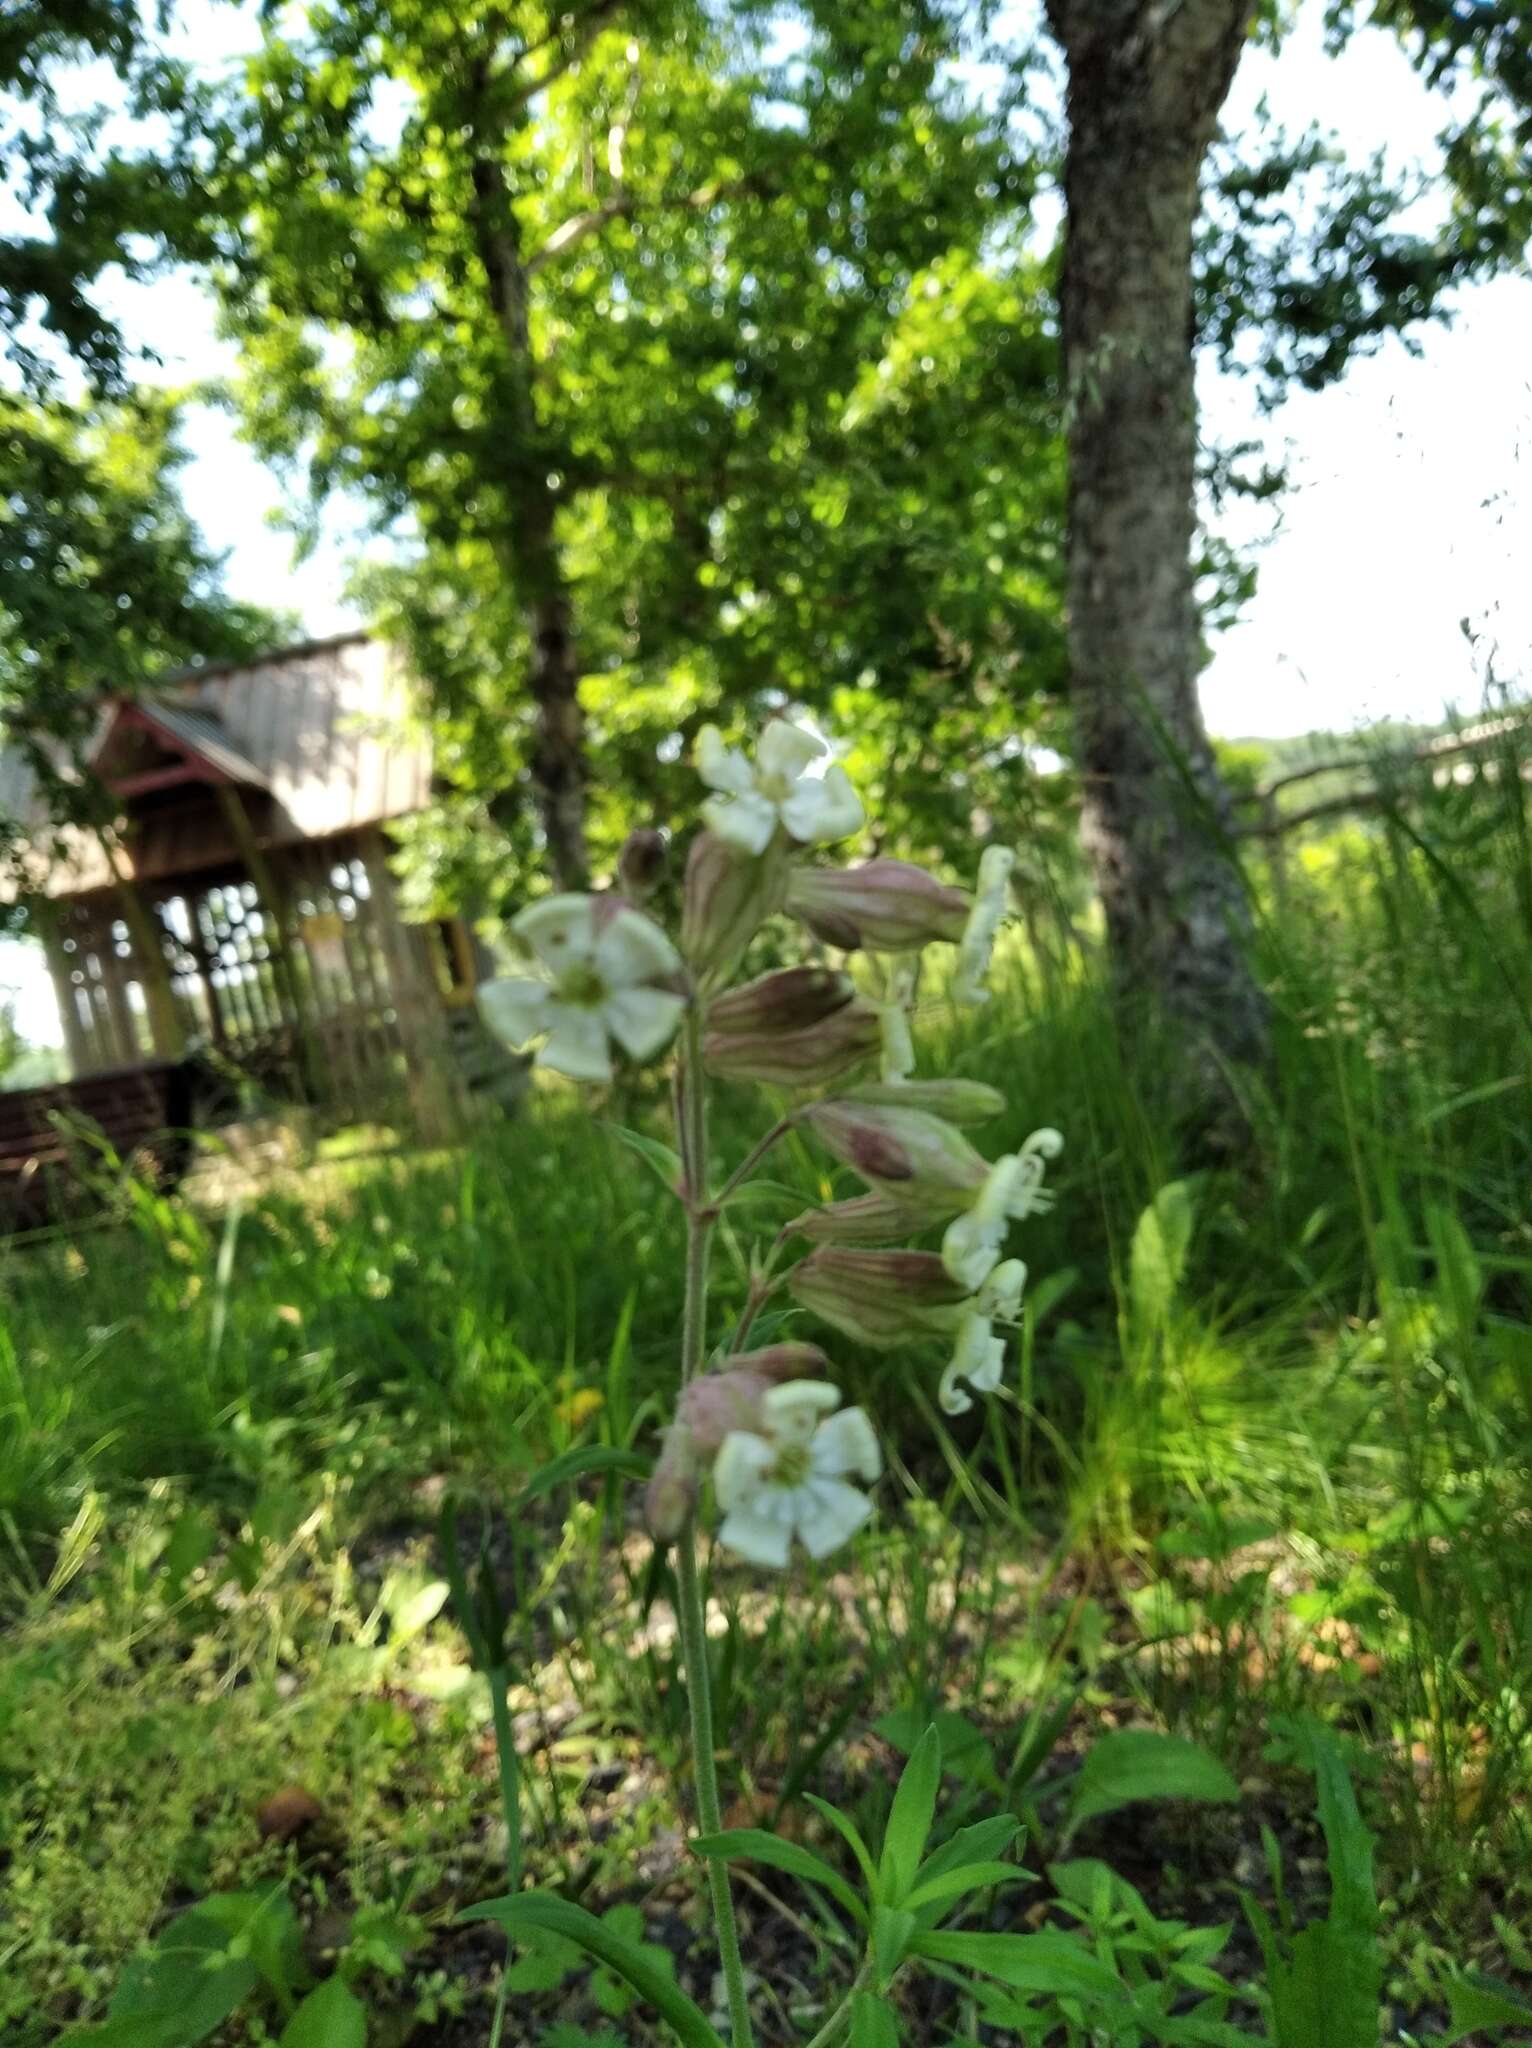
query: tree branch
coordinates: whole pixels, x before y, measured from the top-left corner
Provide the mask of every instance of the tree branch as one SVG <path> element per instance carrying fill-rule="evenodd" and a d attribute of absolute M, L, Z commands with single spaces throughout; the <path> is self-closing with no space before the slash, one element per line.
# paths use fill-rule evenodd
<path fill-rule="evenodd" d="M 524 267 L 528 277 L 534 276 L 545 266 L 584 242 L 616 218 L 631 217 L 641 212 L 705 211 L 721 200 L 754 194 L 761 189 L 761 180 L 756 176 L 730 181 L 716 181 L 685 194 L 645 201 L 629 193 L 619 193 L 586 213 L 572 217 L 554 230 L 542 247 L 528 258 Z"/>

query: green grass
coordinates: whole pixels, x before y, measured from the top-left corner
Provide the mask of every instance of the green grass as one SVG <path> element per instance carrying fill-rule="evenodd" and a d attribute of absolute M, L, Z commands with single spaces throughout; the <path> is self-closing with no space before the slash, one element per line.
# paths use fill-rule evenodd
<path fill-rule="evenodd" d="M 1405 2012 L 1432 2007 L 1441 1957 L 1525 1973 L 1532 1638 L 1532 888 L 1519 780 L 1504 775 L 1307 844 L 1263 899 L 1262 958 L 1277 1006 L 1278 1066 L 1242 1171 L 1188 1172 L 1156 1089 L 1152 1049 L 1125 1050 L 1103 997 L 1094 945 L 1061 916 L 1039 917 L 1003 995 L 941 1046 L 942 1065 L 1003 1084 L 1013 1108 L 980 1141 L 993 1153 L 1047 1122 L 1067 1133 L 1055 1211 L 1024 1226 L 1032 1299 L 1012 1394 L 953 1425 L 934 1410 L 937 1358 L 838 1355 L 895 1454 L 884 1514 L 854 1573 L 771 1587 L 722 1571 L 721 1718 L 739 1808 L 796 1827 L 802 1787 L 831 1784 L 875 1821 L 886 1778 L 865 1730 L 881 1715 L 956 1707 L 976 1719 L 1046 1842 L 1051 1775 L 1103 1725 L 1144 1715 L 1207 1742 L 1244 1776 L 1257 1819 L 1306 1798 L 1267 1751 L 1273 1716 L 1315 1709 L 1342 1738 L 1379 1844 L 1392 1997 Z M 398 2029 L 439 2023 L 438 1947 L 454 1909 L 493 1885 L 493 1784 L 459 1639 L 445 1621 L 398 1641 L 399 1571 L 432 1572 L 430 1532 L 442 1486 L 503 1501 L 527 1470 L 578 1440 L 649 1446 L 677 1365 L 680 1230 L 658 1182 L 609 1125 L 654 1123 L 662 1105 L 642 1093 L 594 1121 L 558 1087 L 460 1153 L 356 1155 L 214 1215 L 122 1180 L 110 1223 L 0 1250 L 0 1559 L 11 1637 L 0 1657 L 0 1830 L 6 1838 L 0 2016 L 26 2042 L 98 2002 L 127 1950 L 197 1890 L 290 1869 L 313 1919 L 391 1903 L 420 1921 L 410 1964 L 382 1986 Z M 595 1902 L 627 1896 L 665 1838 L 663 1775 L 684 1752 L 662 1583 L 612 1486 L 551 1510 L 524 1576 L 519 1711 L 547 1722 L 527 1768 L 535 1865 Z M 255 1809 L 286 1781 L 304 1782 L 326 1810 L 318 1843 L 263 1844 Z M 1210 1841 L 1156 1836 L 1160 1885 L 1193 1889 Z M 739 1158 L 761 1126 L 761 1104 L 730 1092 L 718 1104 L 718 1148 Z M 825 1162 L 793 1139 L 771 1169 L 799 1197 L 829 1192 Z M 722 1234 L 720 1311 L 742 1298 L 751 1237 L 738 1221 Z M 1255 1819 L 1225 1850 L 1261 1859 Z"/>

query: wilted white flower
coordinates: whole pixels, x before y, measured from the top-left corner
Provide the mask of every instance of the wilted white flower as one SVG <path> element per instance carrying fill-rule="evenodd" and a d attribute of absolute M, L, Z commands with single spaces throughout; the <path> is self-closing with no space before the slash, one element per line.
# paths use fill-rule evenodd
<path fill-rule="evenodd" d="M 546 979 L 503 977 L 480 986 L 478 1002 L 489 1026 L 514 1047 L 546 1033 L 536 1063 L 580 1080 L 603 1083 L 612 1077 L 611 1038 L 636 1059 L 653 1058 L 672 1038 L 686 1005 L 681 995 L 653 984 L 681 971 L 682 962 L 666 935 L 644 915 L 624 906 L 600 916 L 596 898 L 567 893 L 543 899 L 521 911 L 511 924 L 545 971 Z"/>
<path fill-rule="evenodd" d="M 913 1004 L 918 971 L 918 955 L 899 962 L 889 975 L 879 1014 L 882 1053 L 881 1080 L 887 1084 L 904 1082 L 914 1070 L 915 1052 L 910 1023 L 910 1011 Z"/>
<path fill-rule="evenodd" d="M 1047 1160 L 1058 1156 L 1064 1142 L 1057 1131 L 1045 1127 L 1030 1134 L 1019 1152 L 997 1159 L 972 1204 L 951 1222 L 943 1236 L 942 1257 L 948 1273 L 969 1288 L 979 1288 L 996 1264 L 1010 1224 L 1051 1207 L 1052 1197 L 1042 1186 Z"/>
<path fill-rule="evenodd" d="M 751 1563 L 778 1569 L 787 1564 L 794 1535 L 816 1559 L 843 1545 L 872 1516 L 872 1501 L 844 1476 L 850 1473 L 870 1483 L 883 1467 L 878 1442 L 865 1412 L 859 1407 L 839 1410 L 840 1390 L 824 1381 L 798 1380 L 771 1388 L 761 1399 L 762 1433 L 737 1429 L 724 1438 L 713 1471 L 714 1491 L 725 1518 L 718 1531 L 720 1543 Z"/>
<path fill-rule="evenodd" d="M 942 1375 L 938 1399 L 945 1414 L 960 1415 L 973 1408 L 971 1397 L 958 1382 L 966 1380 L 976 1392 L 993 1393 L 1002 1382 L 1005 1350 L 1004 1339 L 994 1335 L 993 1323 L 1013 1323 L 1017 1318 L 1027 1275 L 1025 1263 L 1012 1259 L 997 1265 L 961 1317 L 953 1356 Z"/>
<path fill-rule="evenodd" d="M 716 727 L 706 725 L 697 736 L 696 763 L 703 781 L 718 794 L 702 805 L 703 820 L 715 835 L 754 857 L 765 852 L 780 825 L 800 844 L 827 844 L 847 837 L 862 824 L 863 807 L 842 767 L 831 766 L 822 778 L 809 778 L 804 771 L 828 751 L 823 741 L 787 720 L 777 719 L 765 726 L 753 765 L 742 752 L 727 747 Z"/>
<path fill-rule="evenodd" d="M 976 1005 L 989 1001 L 987 981 L 996 938 L 1009 909 L 1009 879 L 1016 857 L 1008 847 L 992 846 L 981 857 L 976 895 L 961 939 L 952 988 L 953 999 L 963 1005 Z"/>

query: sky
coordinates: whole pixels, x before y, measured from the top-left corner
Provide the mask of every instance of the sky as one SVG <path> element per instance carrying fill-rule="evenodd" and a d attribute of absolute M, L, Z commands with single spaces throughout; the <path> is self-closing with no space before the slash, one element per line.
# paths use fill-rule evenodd
<path fill-rule="evenodd" d="M 1455 294 L 1452 325 L 1420 329 L 1415 353 L 1394 339 L 1322 393 L 1297 393 L 1270 419 L 1259 414 L 1255 384 L 1205 368 L 1199 391 L 1205 436 L 1221 442 L 1249 439 L 1287 462 L 1293 485 L 1276 510 L 1234 506 L 1215 522 L 1232 539 L 1255 550 L 1259 585 L 1238 623 L 1219 634 L 1201 686 L 1208 726 L 1220 736 L 1285 736 L 1316 729 L 1342 731 L 1380 717 L 1433 720 L 1446 708 L 1477 709 L 1489 674 L 1526 688 L 1532 634 L 1532 378 L 1532 278 L 1506 277 Z M 1225 127 L 1237 137 L 1268 117 L 1298 131 L 1312 119 L 1334 129 L 1354 159 L 1386 148 L 1392 168 L 1431 167 L 1442 105 L 1388 35 L 1364 30 L 1337 59 L 1323 52 L 1320 0 L 1305 0 L 1281 54 L 1247 53 L 1225 110 Z M 239 442 L 227 414 L 202 407 L 187 420 L 186 503 L 210 541 L 228 552 L 227 581 L 235 594 L 296 610 L 315 636 L 359 622 L 343 593 L 359 541 L 355 513 L 332 511 L 316 552 L 300 563 L 281 525 L 281 488 Z M 216 337 L 211 306 L 187 278 L 173 278 L 118 294 L 121 318 L 164 358 L 158 377 L 176 384 L 214 377 L 232 366 L 231 350 Z M 0 988 L 20 986 L 27 1035 L 55 1036 L 50 990 L 0 941 Z M 238 15 L 191 0 L 186 14 L 202 58 L 235 55 L 242 36 Z"/>

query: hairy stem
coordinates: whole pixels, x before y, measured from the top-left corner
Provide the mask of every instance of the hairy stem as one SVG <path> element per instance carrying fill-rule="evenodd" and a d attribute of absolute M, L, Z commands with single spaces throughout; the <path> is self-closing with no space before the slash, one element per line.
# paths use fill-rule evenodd
<path fill-rule="evenodd" d="M 694 1517 L 689 1518 L 679 1540 L 677 1570 L 679 1589 L 679 1619 L 686 1670 L 699 1833 L 711 1835 L 722 1831 L 722 1817 L 715 1753 L 710 1674 L 706 1647 L 705 1612 L 698 1562 L 698 1538 Z M 720 1858 L 707 1858 L 710 1895 L 730 2014 L 733 2048 L 752 2048 L 753 2039 L 745 1977 L 727 1867 Z"/>
<path fill-rule="evenodd" d="M 700 1371 L 705 1350 L 709 1243 L 713 1218 L 708 1205 L 708 1153 L 705 1084 L 701 1059 L 701 1015 L 695 1004 L 688 1016 L 678 1104 L 678 1142 L 684 1163 L 687 1212 L 686 1288 L 682 1335 L 682 1384 Z M 686 1677 L 698 1828 L 703 1835 L 717 1834 L 722 1828 L 704 1602 L 698 1560 L 698 1535 L 694 1512 L 680 1534 L 677 1559 L 678 1619 Z M 720 1959 L 728 1997 L 733 2048 L 754 2048 L 745 1976 L 726 1865 L 720 1859 L 708 1858 L 708 1879 Z"/>

